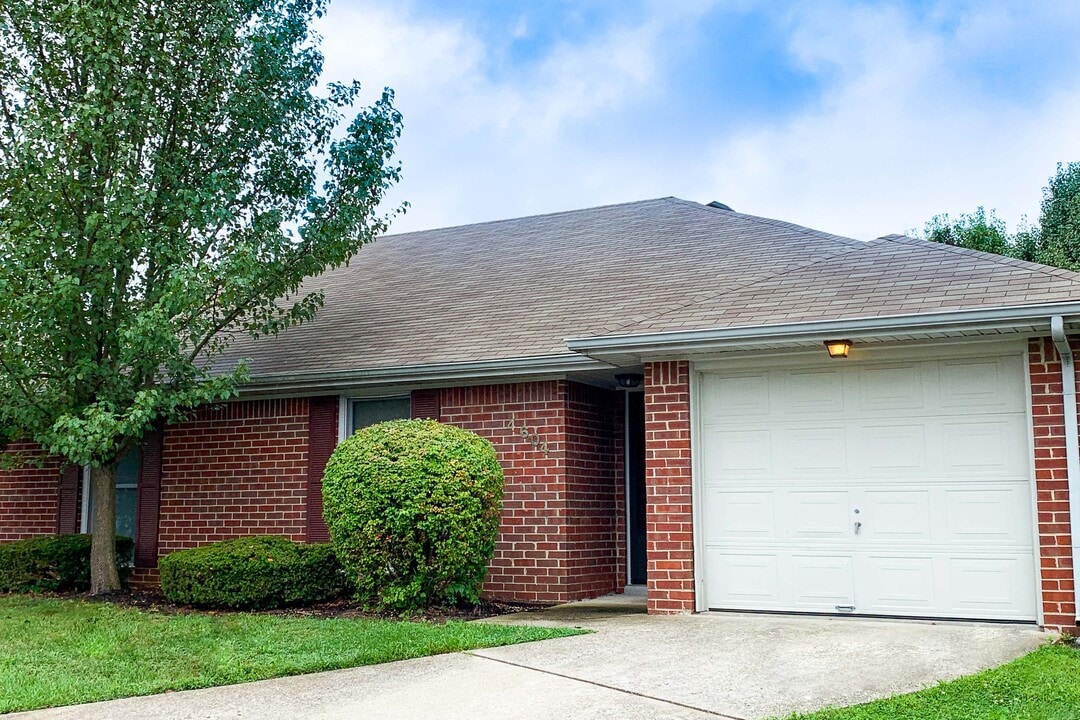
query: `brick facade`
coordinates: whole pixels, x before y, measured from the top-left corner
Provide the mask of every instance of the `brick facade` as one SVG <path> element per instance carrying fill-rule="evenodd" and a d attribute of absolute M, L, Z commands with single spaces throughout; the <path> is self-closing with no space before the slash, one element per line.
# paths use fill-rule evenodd
<path fill-rule="evenodd" d="M 308 423 L 308 399 L 234 401 L 217 407 L 201 409 L 192 420 L 165 427 L 161 472 L 159 554 L 245 535 L 262 534 L 283 535 L 299 541 L 305 539 Z"/>
<path fill-rule="evenodd" d="M 443 389 L 441 396 L 440 421 L 475 432 L 493 443 L 505 472 L 503 514 L 495 552 L 484 587 L 485 594 L 505 600 L 536 602 L 563 602 L 620 590 L 620 526 L 615 516 L 622 501 L 621 475 L 610 466 L 621 458 L 618 422 L 611 417 L 612 394 L 563 381 L 540 382 Z"/>
<path fill-rule="evenodd" d="M 550 381 L 447 389 L 442 392 L 440 421 L 475 432 L 489 440 L 495 447 L 505 473 L 503 512 L 494 555 L 484 587 L 485 595 L 515 601 L 559 602 L 565 600 L 566 560 L 565 528 L 561 520 L 566 507 L 564 429 L 565 425 L 564 381 Z"/>
<path fill-rule="evenodd" d="M 60 467 L 55 460 L 48 460 L 40 467 L 28 466 L 10 470 L 0 470 L 0 542 L 8 542 L 38 536 L 55 534 L 58 528 Z M 22 454 L 27 457 L 37 457 L 40 453 L 39 447 L 31 443 L 16 441 L 9 444 L 5 451 L 15 454 Z"/>
<path fill-rule="evenodd" d="M 568 593 L 573 597 L 593 597 L 621 590 L 626 585 L 625 484 L 623 472 L 623 396 L 619 393 L 576 383 L 567 383 L 566 424 L 567 541 Z"/>
<path fill-rule="evenodd" d="M 1071 546 L 1072 540 L 1064 430 L 1061 364 L 1052 340 L 1046 338 L 1029 341 L 1029 356 L 1035 453 L 1035 464 L 1042 599 L 1045 626 L 1053 628 L 1076 628 L 1076 603 Z M 1080 357 L 1080 338 L 1072 338 L 1073 353 Z"/>
<path fill-rule="evenodd" d="M 685 361 L 645 363 L 646 515 L 648 570 L 648 609 L 650 613 L 683 613 L 695 610 L 692 490 L 692 461 L 690 443 L 690 409 L 689 364 Z"/>
<path fill-rule="evenodd" d="M 619 393 L 563 380 L 441 389 L 437 395 L 440 420 L 481 434 L 494 444 L 506 474 L 503 515 L 495 553 L 484 588 L 486 595 L 510 601 L 561 602 L 622 590 L 626 582 L 623 397 Z M 237 401 L 199 411 L 191 420 L 164 428 L 158 548 L 161 553 L 243 535 L 273 533 L 304 541 L 308 528 L 307 506 L 310 400 L 302 399 Z M 689 366 L 684 360 L 645 364 L 646 510 L 649 611 L 655 613 L 691 612 L 695 606 Z M 1076 609 L 1059 360 L 1051 339 L 1034 339 L 1029 345 L 1042 603 L 1047 628 L 1075 628 Z M 54 462 L 41 466 L 0 472 L 0 542 L 57 533 L 60 501 L 60 470 Z M 154 568 L 138 568 L 132 580 L 143 587 L 157 578 Z M 31 445 L 12 442 L 8 451 L 34 451 Z M 1073 347 L 1080 356 L 1079 337 Z"/>

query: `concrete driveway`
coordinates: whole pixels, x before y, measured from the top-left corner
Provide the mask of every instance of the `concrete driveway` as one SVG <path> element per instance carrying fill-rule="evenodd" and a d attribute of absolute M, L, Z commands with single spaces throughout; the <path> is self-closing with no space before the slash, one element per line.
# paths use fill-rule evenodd
<path fill-rule="evenodd" d="M 595 634 L 282 679 L 12 715 L 12 718 L 101 720 L 242 718 L 248 720 L 378 718 L 388 720 L 422 718 L 490 718 L 532 720 L 575 718 L 698 719 L 713 718 L 758 719 L 835 705 L 848 705 L 920 688 L 1009 661 L 1045 642 L 1047 635 L 1029 627 L 731 615 L 648 617 L 622 598 L 575 604 L 539 613 L 502 617 L 499 622 L 577 625 L 595 630 Z"/>

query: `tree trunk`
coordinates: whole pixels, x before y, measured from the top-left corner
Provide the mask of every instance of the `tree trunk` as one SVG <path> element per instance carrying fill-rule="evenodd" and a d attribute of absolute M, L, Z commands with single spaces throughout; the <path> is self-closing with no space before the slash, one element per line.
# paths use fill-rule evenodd
<path fill-rule="evenodd" d="M 90 592 L 94 595 L 111 593 L 120 590 L 120 582 L 115 559 L 116 552 L 115 545 L 116 506 L 115 487 L 115 477 L 119 461 L 114 461 L 105 466 L 91 468 L 90 476 L 92 501 L 92 538 L 90 571 Z"/>

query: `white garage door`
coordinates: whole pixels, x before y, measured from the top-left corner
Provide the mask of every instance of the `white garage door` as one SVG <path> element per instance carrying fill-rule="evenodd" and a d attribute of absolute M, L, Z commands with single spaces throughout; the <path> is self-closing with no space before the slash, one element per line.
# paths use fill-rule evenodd
<path fill-rule="evenodd" d="M 701 373 L 698 389 L 699 448 L 706 603 L 708 608 L 983 619 L 1035 620 L 1036 612 L 1025 377 L 1020 353 L 990 357 L 881 361 L 854 358 L 800 366 L 782 365 Z"/>

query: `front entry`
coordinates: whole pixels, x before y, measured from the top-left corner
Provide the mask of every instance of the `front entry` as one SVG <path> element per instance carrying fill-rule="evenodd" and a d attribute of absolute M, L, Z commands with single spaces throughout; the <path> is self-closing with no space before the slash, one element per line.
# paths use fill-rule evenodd
<path fill-rule="evenodd" d="M 645 585 L 647 580 L 645 458 L 644 392 L 626 392 L 626 476 L 627 498 L 627 535 L 629 583 L 633 585 Z"/>

